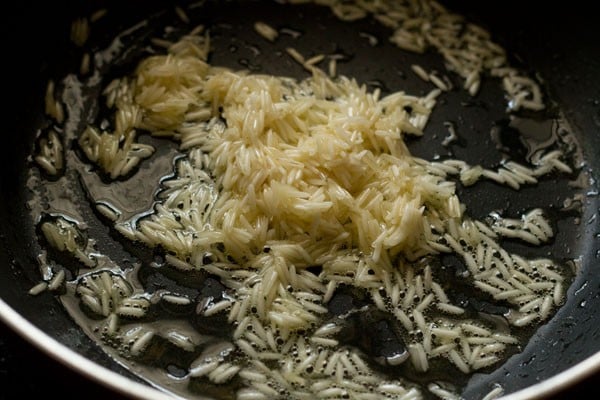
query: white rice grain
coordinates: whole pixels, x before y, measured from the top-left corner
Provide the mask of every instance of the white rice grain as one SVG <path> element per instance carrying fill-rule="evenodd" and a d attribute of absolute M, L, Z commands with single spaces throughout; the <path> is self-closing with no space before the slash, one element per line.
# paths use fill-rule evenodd
<path fill-rule="evenodd" d="M 46 282 L 40 282 L 31 288 L 28 292 L 29 295 L 35 296 L 45 291 L 48 287 L 48 283 Z"/>
<path fill-rule="evenodd" d="M 190 19 L 186 13 L 181 7 L 177 6 L 174 9 L 176 14 L 181 21 L 186 24 L 188 24 L 190 23 Z"/>
<path fill-rule="evenodd" d="M 411 64 L 411 68 L 415 74 L 425 82 L 429 82 L 430 78 L 430 76 L 421 66 L 416 64 Z"/>
<path fill-rule="evenodd" d="M 271 26 L 266 23 L 261 21 L 258 21 L 254 23 L 254 28 L 257 33 L 259 33 L 262 37 L 271 42 L 274 42 L 277 38 L 279 34 L 278 31 Z"/>
<path fill-rule="evenodd" d="M 191 377 L 201 377 L 206 375 L 211 372 L 219 366 L 219 360 L 213 360 L 213 361 L 198 363 L 192 363 L 192 366 L 189 371 L 188 375 Z"/>
<path fill-rule="evenodd" d="M 436 306 L 439 310 L 450 314 L 459 315 L 463 314 L 466 311 L 462 308 L 448 303 L 437 303 Z"/>
<path fill-rule="evenodd" d="M 147 347 L 154 336 L 154 332 L 152 331 L 148 331 L 144 333 L 135 341 L 130 350 L 131 354 L 135 356 L 139 356 L 145 349 Z"/>
<path fill-rule="evenodd" d="M 62 268 L 59 272 L 54 275 L 52 279 L 48 282 L 47 289 L 51 291 L 53 291 L 58 290 L 65 280 L 65 270 Z"/>
<path fill-rule="evenodd" d="M 186 305 L 191 304 L 191 300 L 187 297 L 182 296 L 178 295 L 169 294 L 165 294 L 161 296 L 161 299 L 169 303 L 175 304 L 178 305 Z"/>
<path fill-rule="evenodd" d="M 469 373 L 470 369 L 468 365 L 467 364 L 456 350 L 452 349 L 448 353 L 450 361 L 456 365 L 463 373 Z"/>

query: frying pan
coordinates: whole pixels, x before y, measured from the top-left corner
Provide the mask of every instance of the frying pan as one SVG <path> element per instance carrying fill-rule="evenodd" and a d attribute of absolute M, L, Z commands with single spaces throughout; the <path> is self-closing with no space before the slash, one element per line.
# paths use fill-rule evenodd
<path fill-rule="evenodd" d="M 579 269 L 567 294 L 567 302 L 549 322 L 540 328 L 521 351 L 491 373 L 474 377 L 462 394 L 467 399 L 479 398 L 490 381 L 498 382 L 515 398 L 532 398 L 549 396 L 556 390 L 576 383 L 600 370 L 600 291 L 600 241 L 598 183 L 600 163 L 600 49 L 596 41 L 600 32 L 589 7 L 582 0 L 556 6 L 548 4 L 542 9 L 511 0 L 492 2 L 465 1 L 448 3 L 450 7 L 490 30 L 496 40 L 514 56 L 513 62 L 527 66 L 542 77 L 549 96 L 564 113 L 582 148 L 586 163 L 582 168 L 591 171 L 591 185 L 585 189 L 580 225 L 562 224 L 550 250 L 555 258 L 579 258 Z M 106 6 L 109 10 L 98 35 L 105 38 L 142 19 L 173 6 L 157 1 L 72 1 L 38 2 L 27 0 L 13 4 L 14 9 L 2 16 L 5 57 L 5 111 L 0 176 L 0 315 L 6 324 L 60 363 L 122 395 L 150 399 L 163 397 L 134 374 L 120 366 L 81 331 L 52 295 L 28 296 L 27 291 L 39 279 L 35 257 L 39 251 L 35 229 L 26 208 L 27 191 L 25 181 L 35 133 L 44 122 L 43 95 L 47 79 L 60 77 L 77 65 L 81 54 L 68 42 L 70 23 L 73 18 Z M 331 43 L 336 43 L 354 59 L 340 72 L 383 87 L 404 87 L 409 93 L 424 91 L 423 83 L 408 76 L 413 56 L 389 51 L 385 45 L 370 47 L 357 40 L 347 40 L 348 31 L 334 28 L 324 40 L 305 41 L 306 51 L 332 51 Z M 214 13 L 203 17 L 206 23 L 228 20 L 236 28 L 234 36 L 251 44 L 261 43 L 252 30 L 252 22 L 259 19 L 275 21 L 279 27 L 289 23 L 309 36 L 311 32 L 322 32 L 324 26 L 338 27 L 324 9 L 305 8 L 300 16 L 275 3 L 253 2 L 242 5 L 222 1 Z M 469 114 L 469 107 L 457 109 L 466 114 L 464 121 L 456 121 L 468 146 L 452 148 L 455 154 L 472 162 L 484 162 L 489 155 L 489 128 L 495 112 Z M 517 209 L 522 206 L 505 191 L 497 192 L 495 186 L 482 184 L 466 199 L 470 212 L 482 215 L 500 204 Z M 450 101 L 435 112 L 440 119 L 431 121 L 423 138 L 410 143 L 411 151 L 428 159 L 445 150 L 428 134 L 456 116 L 455 102 Z M 522 194 L 523 201 L 533 203 L 543 198 L 558 206 L 574 189 L 549 179 Z M 268 72 L 283 75 L 303 76 L 300 68 L 263 53 L 259 61 Z M 233 68 L 243 68 L 239 60 L 254 61 L 252 51 L 246 48 L 247 54 L 215 51 L 215 59 Z"/>

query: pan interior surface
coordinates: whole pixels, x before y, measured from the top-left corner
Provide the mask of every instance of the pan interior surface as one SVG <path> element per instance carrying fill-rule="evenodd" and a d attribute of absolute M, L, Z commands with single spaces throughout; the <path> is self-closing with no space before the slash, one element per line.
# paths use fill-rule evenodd
<path fill-rule="evenodd" d="M 552 175 L 516 192 L 485 181 L 467 189 L 457 189 L 471 216 L 484 219 L 492 210 L 515 216 L 539 205 L 553 214 L 556 233 L 552 243 L 533 248 L 512 242 L 508 246 L 531 257 L 548 256 L 573 269 L 564 304 L 549 321 L 534 331 L 525 329 L 519 334 L 526 339 L 504 363 L 468 375 L 440 373 L 426 377 L 409 372 L 412 379 L 425 383 L 451 382 L 458 385 L 465 400 L 480 398 L 498 386 L 506 395 L 541 382 L 582 361 L 600 348 L 597 316 L 593 311 L 599 305 L 597 268 L 599 247 L 597 227 L 598 187 L 595 172 L 599 167 L 597 157 L 600 137 L 588 134 L 598 127 L 591 115 L 597 116 L 599 87 L 586 83 L 600 61 L 591 57 L 574 83 L 561 75 L 573 62 L 556 58 L 553 69 L 546 66 L 543 50 L 524 53 L 527 45 L 517 45 L 515 61 L 540 72 L 549 98 L 555 102 L 541 120 L 526 113 L 515 113 L 510 121 L 498 81 L 483 80 L 481 91 L 474 99 L 461 88 L 444 93 L 426 127 L 423 137 L 407 140 L 411 154 L 429 160 L 456 158 L 491 168 L 500 164 L 503 157 L 526 161 L 530 151 L 547 139 L 555 140 L 560 131 L 571 132 L 559 140 L 575 140 L 579 143 L 572 159 L 577 172 L 568 176 Z M 40 280 L 46 263 L 38 257 L 45 252 L 39 223 L 49 216 L 84 217 L 87 234 L 97 242 L 99 252 L 154 288 L 183 292 L 190 287 L 176 288 L 180 273 L 165 274 L 157 272 L 165 262 L 165 253 L 129 243 L 113 231 L 93 207 L 94 187 L 104 187 L 105 181 L 95 179 L 91 168 L 71 171 L 67 183 L 50 180 L 44 191 L 31 191 L 31 176 L 32 160 L 35 138 L 50 127 L 42 106 L 46 79 L 53 79 L 64 87 L 63 100 L 71 106 L 64 132 L 78 133 L 101 113 L 100 92 L 114 77 L 130 74 L 140 58 L 157 51 L 149 49 L 150 38 L 181 35 L 195 26 L 185 24 L 174 9 L 164 10 L 157 4 L 148 4 L 142 19 L 134 8 L 111 14 L 111 3 L 108 14 L 92 27 L 89 46 L 97 70 L 89 75 L 83 85 L 75 78 L 84 51 L 63 40 L 65 57 L 57 64 L 49 54 L 33 56 L 22 48 L 14 50 L 34 60 L 21 72 L 44 76 L 44 81 L 26 81 L 15 102 L 16 129 L 23 134 L 7 137 L 8 145 L 3 147 L 2 189 L 6 197 L 0 214 L 6 227 L 2 232 L 3 282 L 15 282 L 2 288 L 2 298 L 26 318 L 58 340 L 97 363 L 137 381 L 148 381 L 162 390 L 179 394 L 226 398 L 233 397 L 239 381 L 226 388 L 194 381 L 185 388 L 176 382 L 185 376 L 180 360 L 191 363 L 196 355 L 179 350 L 166 354 L 172 347 L 153 346 L 152 352 L 132 362 L 125 353 L 98 341 L 97 321 L 84 312 L 75 300 L 64 295 L 60 303 L 50 291 L 33 297 L 26 293 Z M 292 46 L 304 55 L 339 54 L 338 73 L 361 81 L 371 91 L 379 89 L 383 95 L 400 90 L 423 97 L 433 85 L 415 77 L 411 64 L 447 74 L 458 87 L 462 80 L 446 71 L 442 57 L 432 51 L 422 55 L 401 51 L 388 42 L 389 30 L 370 17 L 344 24 L 325 8 L 313 6 L 291 6 L 262 2 L 208 3 L 198 7 L 182 5 L 193 22 L 210 27 L 211 47 L 210 64 L 304 80 L 308 73 L 287 54 L 286 48 Z M 128 199 L 131 215 L 149 210 L 160 178 L 168 179 L 180 154 L 173 142 L 144 136 L 144 143 L 157 147 L 156 155 L 123 182 L 113 201 Z M 473 15 L 511 51 L 515 32 L 505 33 L 481 7 L 459 10 Z M 258 35 L 253 24 L 258 20 L 270 22 L 284 33 L 272 44 Z M 207 322 L 201 335 L 212 344 L 227 324 L 218 319 Z M 462 292 L 459 262 L 449 260 L 443 276 Z M 81 15 L 92 15 L 94 8 L 59 18 L 61 37 L 68 39 L 72 18 Z M 204 290 L 221 290 L 219 282 L 200 275 L 192 297 Z M 80 268 L 64 254 L 48 252 L 50 260 L 72 272 Z M 177 305 L 155 312 L 175 316 L 192 314 Z M 464 293 L 459 300 L 465 308 L 482 300 Z M 156 357 L 168 374 L 145 367 Z M 453 126 L 459 137 L 447 142 L 448 126 Z M 382 369 L 393 376 L 401 369 L 385 365 Z M 57 192 L 65 196 L 64 207 L 56 206 Z M 589 94 L 582 103 L 580 92 Z"/>

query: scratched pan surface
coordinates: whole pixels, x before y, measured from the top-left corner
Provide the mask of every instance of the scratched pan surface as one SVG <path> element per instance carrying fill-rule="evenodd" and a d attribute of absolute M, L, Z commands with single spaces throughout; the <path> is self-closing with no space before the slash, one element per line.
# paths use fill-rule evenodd
<path fill-rule="evenodd" d="M 576 193 L 583 193 L 582 215 L 568 214 L 555 221 L 558 229 L 554 243 L 538 248 L 519 248 L 532 256 L 549 254 L 559 260 L 578 258 L 579 270 L 568 292 L 566 303 L 549 322 L 539 329 L 524 348 L 498 368 L 475 376 L 466 383 L 463 397 L 476 400 L 489 390 L 489 382 L 499 382 L 508 394 L 531 388 L 517 395 L 531 397 L 576 381 L 600 368 L 600 314 L 595 312 L 600 305 L 600 263 L 597 183 L 600 160 L 600 53 L 594 40 L 599 32 L 586 9 L 544 10 L 524 9 L 518 2 L 459 2 L 449 5 L 490 30 L 494 38 L 514 56 L 513 62 L 540 73 L 549 97 L 565 115 L 580 146 L 593 180 L 584 190 L 568 186 L 568 180 L 551 177 L 517 192 L 484 182 L 460 194 L 471 215 L 481 218 L 494 209 L 514 214 L 537 204 L 555 210 Z M 40 251 L 34 226 L 25 205 L 30 195 L 25 184 L 35 132 L 44 124 L 43 95 L 47 79 L 61 77 L 77 68 L 82 53 L 68 42 L 71 19 L 106 6 L 110 12 L 94 28 L 89 45 L 98 49 L 106 47 L 117 33 L 145 19 L 149 22 L 126 37 L 124 49 L 102 72 L 108 76 L 125 72 L 142 53 L 149 37 L 161 34 L 164 23 L 177 24 L 171 5 L 163 12 L 160 2 L 139 1 L 55 2 L 56 9 L 46 3 L 25 1 L 15 5 L 17 11 L 3 16 L 5 63 L 9 71 L 4 82 L 5 106 L 0 178 L 0 298 L 5 302 L 0 309 L 3 319 L 24 336 L 62 362 L 123 394 L 148 398 L 159 395 L 134 383 L 144 382 L 112 360 L 80 330 L 51 293 L 28 297 L 27 291 L 39 279 L 36 258 Z M 338 72 L 385 92 L 393 89 L 422 95 L 432 88 L 409 70 L 412 63 L 443 70 L 442 58 L 435 54 L 418 55 L 402 52 L 388 43 L 386 29 L 369 19 L 347 24 L 337 21 L 326 9 L 312 6 L 288 7 L 272 2 L 219 2 L 189 13 L 196 22 L 210 26 L 214 49 L 210 60 L 213 65 L 302 78 L 307 74 L 284 53 L 287 46 L 295 46 L 302 54 L 343 53 L 349 57 L 338 65 Z M 506 115 L 498 83 L 487 80 L 475 102 L 462 90 L 453 90 L 438 104 L 422 138 L 408 141 L 412 153 L 426 159 L 453 157 L 491 167 L 499 163 L 498 138 L 490 134 L 494 126 L 503 126 Z M 251 25 L 259 19 L 303 33 L 299 39 L 284 34 L 272 45 L 257 36 Z M 104 225 L 92 223 L 92 229 L 107 241 L 106 253 L 117 258 L 129 257 Z M 518 139 L 506 133 L 499 141 L 516 160 L 525 158 L 528 148 Z M 460 139 L 446 147 L 442 143 L 447 133 L 446 122 L 454 123 Z M 379 39 L 375 46 L 364 33 Z M 572 3 L 585 8 L 584 1 Z M 107 370 L 126 378 L 121 380 Z M 49 338 L 62 344 L 58 348 Z M 544 381 L 548 386 L 533 386 Z M 79 356 L 93 363 L 87 365 Z"/>

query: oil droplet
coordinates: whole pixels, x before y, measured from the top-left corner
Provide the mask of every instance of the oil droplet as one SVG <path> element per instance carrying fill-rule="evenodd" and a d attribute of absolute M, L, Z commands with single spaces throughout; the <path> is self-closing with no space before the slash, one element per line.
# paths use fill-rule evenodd
<path fill-rule="evenodd" d="M 531 357 L 521 363 L 521 365 L 522 367 L 526 367 L 528 365 L 536 359 L 536 355 L 532 355 Z"/>
<path fill-rule="evenodd" d="M 238 61 L 239 64 L 251 71 L 260 71 L 261 67 L 251 62 L 246 58 L 240 58 Z"/>

